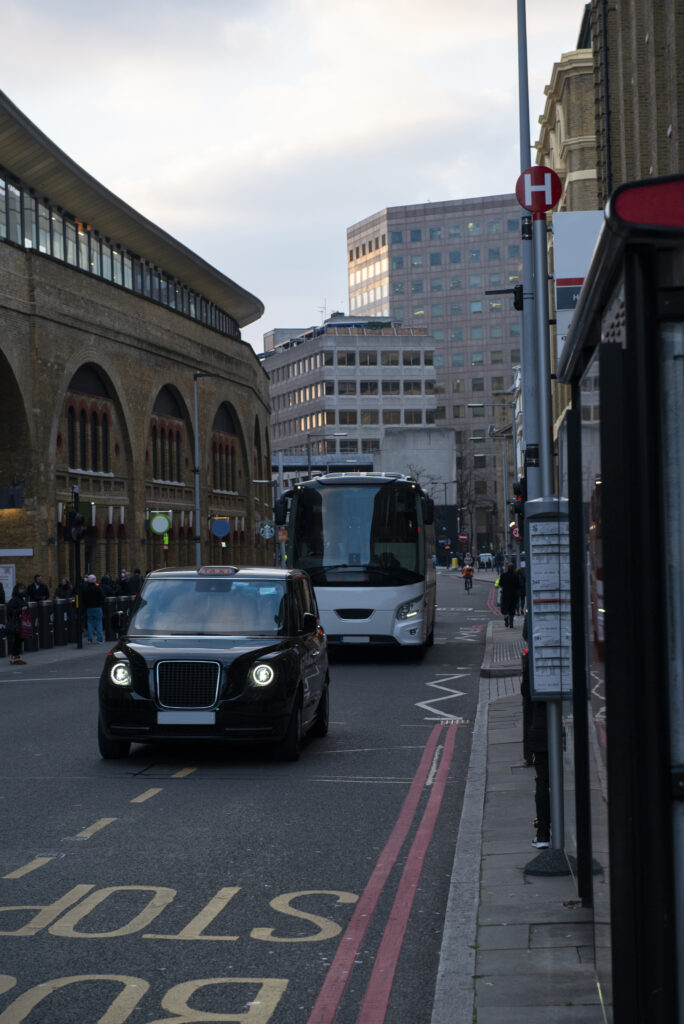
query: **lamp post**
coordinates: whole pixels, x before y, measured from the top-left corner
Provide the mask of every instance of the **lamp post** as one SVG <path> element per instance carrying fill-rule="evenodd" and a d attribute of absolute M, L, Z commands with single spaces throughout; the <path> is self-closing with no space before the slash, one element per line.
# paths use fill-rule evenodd
<path fill-rule="evenodd" d="M 306 439 L 307 464 L 308 474 L 308 478 L 311 479 L 312 469 L 312 450 L 311 441 L 315 439 L 326 439 L 329 437 L 343 437 L 347 436 L 347 432 L 332 432 L 328 434 L 324 433 L 313 433 L 307 434 Z"/>
<path fill-rule="evenodd" d="M 195 553 L 196 567 L 201 566 L 201 543 L 200 520 L 200 490 L 199 475 L 200 471 L 199 456 L 198 398 L 198 389 L 197 382 L 199 378 L 208 377 L 220 377 L 218 373 L 202 372 L 193 373 L 194 397 L 194 460 L 195 492 Z"/>

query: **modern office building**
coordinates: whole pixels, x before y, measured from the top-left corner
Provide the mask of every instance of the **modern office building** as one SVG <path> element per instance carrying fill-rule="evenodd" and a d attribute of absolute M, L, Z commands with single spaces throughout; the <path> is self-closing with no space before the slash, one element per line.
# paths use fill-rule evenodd
<path fill-rule="evenodd" d="M 0 448 L 0 565 L 5 581 L 28 580 L 39 571 L 52 591 L 59 577 L 75 572 L 74 544 L 69 541 L 68 515 L 77 498 L 86 522 L 79 567 L 99 574 L 194 562 L 196 537 L 201 536 L 202 558 L 252 563 L 272 557 L 258 536 L 258 520 L 270 517 L 271 487 L 254 482 L 265 478 L 270 466 L 268 379 L 251 347 L 241 339 L 240 329 L 263 314 L 262 302 L 124 203 L 73 162 L 0 93 Z M 154 512 L 164 512 L 170 520 L 165 537 L 149 527 Z M 231 524 L 228 538 L 220 541 L 208 525 L 218 517 Z"/>
<path fill-rule="evenodd" d="M 513 448 L 506 454 L 505 432 L 492 439 L 489 428 L 504 429 L 514 418 L 512 398 L 507 394 L 520 361 L 521 317 L 514 307 L 512 290 L 521 282 L 521 209 L 513 194 L 387 208 L 347 228 L 348 291 L 351 316 L 383 316 L 410 329 L 421 325 L 434 340 L 435 425 L 453 428 L 460 485 L 459 503 L 467 507 L 473 522 L 471 545 L 486 549 L 502 541 L 505 524 L 503 466 L 506 461 L 509 474 L 508 494 L 513 477 Z"/>
<path fill-rule="evenodd" d="M 294 332 L 272 331 L 264 336 L 265 350 L 261 358 L 271 383 L 273 459 L 277 462 L 280 453 L 291 470 L 314 468 L 373 468 L 373 455 L 380 450 L 385 430 L 400 426 L 424 426 L 434 424 L 435 404 L 434 342 L 423 326 L 403 327 L 383 318 L 347 317 L 337 312 L 322 325 Z"/>

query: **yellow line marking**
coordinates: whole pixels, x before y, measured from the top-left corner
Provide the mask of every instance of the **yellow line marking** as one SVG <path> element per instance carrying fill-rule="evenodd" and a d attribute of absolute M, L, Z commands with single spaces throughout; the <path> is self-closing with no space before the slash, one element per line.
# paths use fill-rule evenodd
<path fill-rule="evenodd" d="M 171 778 L 183 778 L 195 772 L 197 769 L 193 767 L 188 767 L 190 768 L 185 768 L 174 774 Z"/>
<path fill-rule="evenodd" d="M 50 862 L 55 857 L 39 857 L 30 862 L 25 866 L 3 876 L 6 879 L 18 879 Z"/>
<path fill-rule="evenodd" d="M 146 801 L 161 792 L 162 792 L 162 788 L 151 788 L 131 800 L 132 803 L 141 803 Z"/>
<path fill-rule="evenodd" d="M 102 818 L 86 829 L 76 835 L 77 838 L 87 839 L 100 830 L 117 820 L 116 818 Z"/>

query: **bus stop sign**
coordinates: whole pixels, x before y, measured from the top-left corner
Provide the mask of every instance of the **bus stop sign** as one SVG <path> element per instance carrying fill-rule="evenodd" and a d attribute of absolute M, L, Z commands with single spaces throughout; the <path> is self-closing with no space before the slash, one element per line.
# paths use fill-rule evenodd
<path fill-rule="evenodd" d="M 521 205 L 536 217 L 541 217 L 558 203 L 562 194 L 562 183 L 560 177 L 553 169 L 543 165 L 528 167 L 519 177 L 516 184 L 516 197 Z"/>

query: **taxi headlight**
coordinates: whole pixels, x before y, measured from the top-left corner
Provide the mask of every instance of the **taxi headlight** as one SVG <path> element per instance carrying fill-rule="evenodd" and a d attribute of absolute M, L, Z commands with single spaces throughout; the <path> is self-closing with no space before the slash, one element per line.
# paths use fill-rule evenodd
<path fill-rule="evenodd" d="M 267 686 L 272 682 L 275 676 L 275 672 L 271 665 L 264 663 L 257 663 L 251 667 L 249 674 L 251 681 L 258 686 Z"/>
<path fill-rule="evenodd" d="M 404 620 L 413 618 L 419 615 L 421 611 L 422 604 L 422 600 L 414 600 L 401 605 L 397 611 L 397 619 Z"/>
<path fill-rule="evenodd" d="M 132 683 L 132 676 L 130 664 L 125 661 L 118 661 L 110 668 L 110 679 L 113 684 L 120 687 L 130 687 Z"/>

